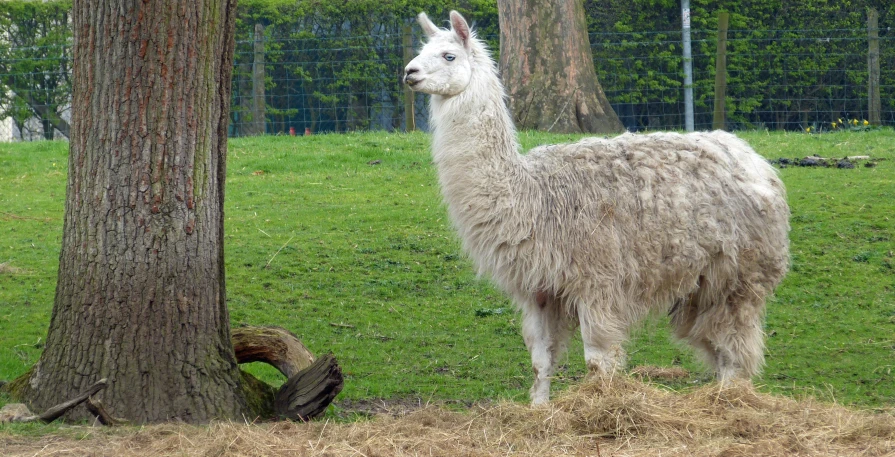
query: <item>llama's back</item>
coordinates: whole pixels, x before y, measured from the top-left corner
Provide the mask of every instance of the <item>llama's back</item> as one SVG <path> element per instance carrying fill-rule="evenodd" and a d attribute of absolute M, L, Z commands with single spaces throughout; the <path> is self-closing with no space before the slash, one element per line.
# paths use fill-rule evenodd
<path fill-rule="evenodd" d="M 623 135 L 611 139 L 591 138 L 572 144 L 540 147 L 529 152 L 525 161 L 531 180 L 531 199 L 540 202 L 527 251 L 512 268 L 524 269 L 508 277 L 523 278 L 529 287 L 546 288 L 569 296 L 606 296 L 608 301 L 637 301 L 644 310 L 659 303 L 668 305 L 694 291 L 701 280 L 718 288 L 718 294 L 726 293 L 738 282 L 749 281 L 764 295 L 770 293 L 785 273 L 788 263 L 788 210 L 783 186 L 774 169 L 742 140 L 725 132 L 687 134 L 661 133 L 646 135 Z"/>

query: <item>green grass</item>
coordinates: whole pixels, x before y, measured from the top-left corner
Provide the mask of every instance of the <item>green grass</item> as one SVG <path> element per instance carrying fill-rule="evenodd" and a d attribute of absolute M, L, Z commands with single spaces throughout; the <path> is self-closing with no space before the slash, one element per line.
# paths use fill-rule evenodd
<path fill-rule="evenodd" d="M 526 399 L 532 373 L 519 330 L 519 318 L 506 298 L 474 274 L 447 222 L 424 134 L 365 133 L 303 137 L 273 137 L 231 140 L 225 208 L 228 303 L 233 325 L 280 325 L 296 333 L 314 353 L 334 352 L 347 378 L 342 398 L 416 398 L 439 400 Z M 756 132 L 741 133 L 763 156 L 772 157 L 868 155 L 886 159 L 873 168 L 837 169 L 781 169 L 792 209 L 792 270 L 769 304 L 767 366 L 759 382 L 764 390 L 792 394 L 815 391 L 847 404 L 879 406 L 895 403 L 895 239 L 895 149 L 895 131 L 886 130 L 815 135 Z M 0 144 L 0 328 L 0 379 L 14 379 L 38 359 L 51 314 L 61 235 L 67 161 L 67 142 Z M 708 378 L 688 349 L 671 341 L 664 318 L 648 321 L 630 346 L 629 364 L 682 365 L 696 374 L 675 388 Z M 555 386 L 561 390 L 584 374 L 580 342 L 575 342 Z M 571 136 L 523 133 L 523 146 L 566 141 Z M 249 369 L 271 383 L 283 382 L 273 369 L 253 363 Z"/>

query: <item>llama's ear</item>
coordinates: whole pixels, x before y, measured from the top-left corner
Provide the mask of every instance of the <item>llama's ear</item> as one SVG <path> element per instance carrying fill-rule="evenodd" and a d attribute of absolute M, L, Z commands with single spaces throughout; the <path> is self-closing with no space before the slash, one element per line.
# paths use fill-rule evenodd
<path fill-rule="evenodd" d="M 470 29 L 465 19 L 456 11 L 451 11 L 450 14 L 451 25 L 452 29 L 461 41 L 465 47 L 469 47 L 469 41 L 471 34 Z"/>
<path fill-rule="evenodd" d="M 430 37 L 434 36 L 438 32 L 438 28 L 428 17 L 423 11 L 417 16 L 417 20 L 425 34 Z"/>

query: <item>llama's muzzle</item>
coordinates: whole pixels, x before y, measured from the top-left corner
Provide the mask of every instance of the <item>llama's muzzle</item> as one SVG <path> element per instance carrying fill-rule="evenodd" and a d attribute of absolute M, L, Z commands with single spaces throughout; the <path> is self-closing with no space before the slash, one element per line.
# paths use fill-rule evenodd
<path fill-rule="evenodd" d="M 413 76 L 419 72 L 419 70 L 415 68 L 407 68 L 405 71 L 405 75 L 403 79 L 404 83 L 411 87 L 412 87 L 421 81 L 423 79 Z"/>

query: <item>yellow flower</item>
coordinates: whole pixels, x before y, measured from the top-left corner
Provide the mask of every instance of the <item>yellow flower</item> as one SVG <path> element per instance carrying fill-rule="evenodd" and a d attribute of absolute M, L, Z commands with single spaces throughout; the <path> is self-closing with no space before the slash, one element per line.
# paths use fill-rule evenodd
<path fill-rule="evenodd" d="M 807 127 L 806 130 L 807 133 L 810 133 L 811 131 L 811 127 Z"/>
<path fill-rule="evenodd" d="M 863 125 L 865 126 L 869 125 L 869 121 L 865 120 L 863 120 Z"/>
<path fill-rule="evenodd" d="M 853 119 L 852 122 L 853 125 L 858 125 L 858 121 L 857 119 Z"/>
<path fill-rule="evenodd" d="M 838 118 L 837 120 L 839 124 L 843 124 L 843 120 L 842 122 L 841 118 Z"/>
<path fill-rule="evenodd" d="M 837 126 L 837 123 L 836 122 L 833 122 L 832 121 L 831 126 L 834 130 Z"/>

